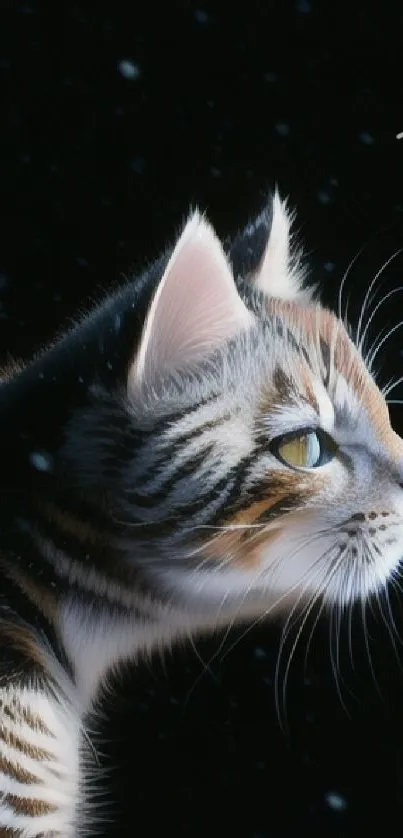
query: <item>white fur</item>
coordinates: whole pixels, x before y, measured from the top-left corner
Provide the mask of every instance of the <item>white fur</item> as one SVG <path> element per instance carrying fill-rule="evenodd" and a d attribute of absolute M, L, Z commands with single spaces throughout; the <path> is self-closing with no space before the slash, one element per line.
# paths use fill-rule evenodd
<path fill-rule="evenodd" d="M 48 648 L 37 639 L 49 672 L 52 689 L 47 695 L 32 688 L 14 694 L 49 726 L 50 735 L 3 716 L 2 724 L 11 732 L 52 754 L 49 763 L 22 756 L 15 748 L 0 741 L 0 755 L 22 765 L 38 779 L 33 785 L 19 783 L 5 774 L 0 777 L 0 792 L 34 798 L 56 804 L 56 812 L 36 819 L 18 815 L 3 798 L 0 807 L 0 826 L 21 831 L 22 838 L 30 838 L 52 830 L 63 838 L 76 837 L 85 804 L 85 784 L 80 775 L 79 762 L 83 720 L 93 708 L 99 690 L 111 671 L 122 663 L 170 645 L 178 639 L 243 620 L 259 619 L 280 610 L 287 615 L 321 596 L 332 607 L 345 605 L 380 589 L 397 568 L 403 536 L 403 493 L 398 484 L 397 471 L 347 380 L 332 370 L 332 393 L 326 391 L 318 374 L 308 372 L 319 411 L 304 396 L 302 383 L 294 380 L 293 403 L 270 409 L 260 421 L 269 442 L 274 436 L 310 426 L 322 428 L 333 435 L 335 442 L 349 450 L 350 468 L 338 456 L 317 470 L 301 470 L 300 485 L 307 493 L 298 511 L 267 525 L 267 542 L 255 547 L 255 564 L 237 566 L 228 545 L 216 561 L 202 558 L 202 551 L 195 547 L 193 570 L 182 566 L 179 554 L 165 571 L 158 562 L 154 574 L 172 596 L 172 605 L 159 604 L 109 580 L 101 571 L 89 570 L 31 529 L 31 536 L 46 561 L 57 568 L 59 575 L 100 598 L 96 606 L 86 608 L 72 592 L 60 604 L 57 628 L 75 673 L 72 682 Z M 248 344 L 248 330 L 256 323 L 239 296 L 224 251 L 210 226 L 196 212 L 187 224 L 173 252 L 149 310 L 139 352 L 129 375 L 130 410 L 134 422 L 166 408 L 153 384 L 155 373 L 172 372 L 208 355 L 224 341 L 240 335 L 242 375 L 227 362 L 215 384 L 222 397 L 168 427 L 163 441 L 168 448 L 181 434 L 220 415 L 227 417 L 217 428 L 206 425 L 201 435 L 187 445 L 185 456 L 189 458 L 214 441 L 214 453 L 197 476 L 201 482 L 224 475 L 255 450 L 254 425 L 259 400 L 279 363 L 292 378 L 294 357 L 274 335 L 270 354 L 262 338 Z M 290 265 L 290 220 L 277 192 L 274 199 L 272 228 L 263 259 L 254 279 L 259 289 L 275 298 L 308 302 L 311 293 L 302 290 L 302 274 Z M 286 466 L 277 462 L 268 445 L 267 450 L 256 447 L 256 457 L 245 478 L 245 497 L 255 485 L 264 483 L 273 468 L 285 472 Z M 387 528 L 373 533 L 373 521 L 352 518 L 357 511 L 366 514 L 387 509 L 389 513 Z M 159 469 L 149 472 L 139 463 L 146 490 L 158 489 Z M 364 561 L 375 544 L 382 554 L 371 565 Z M 191 404 L 198 404 L 198 383 L 193 382 L 194 392 L 184 394 Z M 214 497 L 200 513 L 198 520 L 208 521 Z M 337 410 L 343 414 L 343 428 L 335 426 Z M 5 701 L 13 698 L 12 686 L 2 693 Z M 217 534 L 206 527 L 205 541 Z M 308 351 L 315 357 L 314 335 Z M 132 616 L 136 608 L 140 608 L 143 618 Z M 313 367 L 321 368 L 317 352 Z M 130 532 L 123 548 L 130 549 Z M 128 467 L 128 489 L 133 475 Z"/>
<path fill-rule="evenodd" d="M 11 685 L 1 692 L 1 698 L 6 704 L 15 698 L 23 707 L 41 718 L 50 732 L 46 733 L 27 724 L 21 716 L 17 724 L 6 715 L 2 713 L 2 727 L 28 744 L 45 750 L 51 754 L 51 760 L 38 760 L 22 754 L 20 750 L 8 745 L 0 738 L 0 754 L 14 765 L 19 765 L 37 777 L 38 782 L 32 784 L 19 782 L 7 774 L 0 773 L 0 794 L 8 794 L 49 803 L 56 807 L 56 811 L 40 816 L 30 816 L 17 813 L 4 798 L 0 804 L 0 826 L 21 831 L 23 838 L 35 838 L 40 833 L 54 832 L 68 838 L 76 835 L 76 811 L 81 799 L 79 780 L 80 729 L 81 725 L 80 715 L 61 690 L 59 696 L 47 695 L 34 688 L 16 689 Z M 58 678 L 60 668 L 48 658 L 52 673 Z M 48 652 L 44 649 L 44 655 L 48 656 Z M 66 677 L 62 676 L 63 684 Z"/>
<path fill-rule="evenodd" d="M 281 200 L 277 189 L 273 197 L 272 220 L 271 231 L 261 263 L 254 276 L 253 280 L 258 288 L 269 296 L 284 300 L 295 300 L 306 303 L 310 302 L 312 295 L 313 289 L 303 289 L 302 284 L 304 276 L 298 264 L 291 266 L 290 242 L 291 238 L 290 229 L 292 220 L 287 211 L 286 202 Z"/>
<path fill-rule="evenodd" d="M 335 417 L 335 410 L 329 395 L 321 381 L 313 377 L 312 382 L 312 388 L 319 407 L 319 414 L 321 426 L 327 433 L 332 434 L 334 429 Z"/>

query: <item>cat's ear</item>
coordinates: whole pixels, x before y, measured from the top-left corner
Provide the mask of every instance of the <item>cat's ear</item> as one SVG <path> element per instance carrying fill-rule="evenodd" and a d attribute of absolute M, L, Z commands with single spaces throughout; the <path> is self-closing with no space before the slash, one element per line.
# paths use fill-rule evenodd
<path fill-rule="evenodd" d="M 315 289 L 304 286 L 305 272 L 302 266 L 301 253 L 293 246 L 291 229 L 294 218 L 294 214 L 288 212 L 286 202 L 282 200 L 276 188 L 266 208 L 258 217 L 254 223 L 250 224 L 238 238 L 237 250 L 231 252 L 235 259 L 243 251 L 244 263 L 241 268 L 243 278 L 249 280 L 258 289 L 268 296 L 285 300 L 292 300 L 308 303 L 312 298 Z"/>
<path fill-rule="evenodd" d="M 220 242 L 210 225 L 196 211 L 189 219 L 173 251 L 152 302 L 146 321 L 138 352 L 130 373 L 129 387 L 150 379 L 157 374 L 182 368 L 211 354 L 222 342 L 235 336 L 242 330 L 251 326 L 254 320 L 238 293 L 230 267 Z"/>
<path fill-rule="evenodd" d="M 292 248 L 292 239 L 291 228 L 295 215 L 288 212 L 286 201 L 281 200 L 279 193 L 275 190 L 272 201 L 271 224 L 270 232 L 260 264 L 250 278 L 259 289 L 269 296 L 279 299 L 303 302 L 309 302 L 315 289 L 305 287 L 304 283 L 305 275 L 301 262 L 301 255 L 297 250 Z"/>

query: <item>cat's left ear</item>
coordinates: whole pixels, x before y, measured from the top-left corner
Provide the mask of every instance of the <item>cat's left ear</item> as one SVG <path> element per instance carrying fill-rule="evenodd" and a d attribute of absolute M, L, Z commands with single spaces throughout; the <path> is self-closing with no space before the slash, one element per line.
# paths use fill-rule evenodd
<path fill-rule="evenodd" d="M 282 200 L 276 189 L 266 208 L 258 217 L 254 223 L 250 224 L 235 240 L 230 252 L 230 259 L 237 264 L 237 270 L 244 280 L 251 282 L 258 289 L 268 296 L 278 299 L 309 303 L 313 297 L 314 289 L 305 286 L 305 272 L 302 265 L 301 254 L 293 245 L 291 228 L 295 216 L 288 211 L 286 201 Z"/>
<path fill-rule="evenodd" d="M 211 356 L 218 347 L 252 325 L 255 320 L 238 293 L 229 263 L 220 242 L 211 226 L 196 211 L 187 223 L 173 250 L 150 307 L 137 355 L 129 374 L 129 389 L 145 382 L 152 383 L 159 375 L 177 371 Z"/>

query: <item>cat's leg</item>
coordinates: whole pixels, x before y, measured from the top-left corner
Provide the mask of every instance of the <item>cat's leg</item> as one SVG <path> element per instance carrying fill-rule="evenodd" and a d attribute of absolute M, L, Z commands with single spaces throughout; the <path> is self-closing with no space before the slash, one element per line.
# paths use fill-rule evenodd
<path fill-rule="evenodd" d="M 63 707 L 56 698 L 33 686 L 25 688 L 15 688 L 11 685 L 0 691 L 0 836 L 31 838 L 39 836 L 75 836 L 79 792 L 78 785 L 79 725 L 68 707 Z"/>
<path fill-rule="evenodd" d="M 74 694 L 69 695 L 69 680 L 50 655 L 46 666 L 45 652 L 33 644 L 32 637 L 28 640 L 37 659 L 41 653 L 44 666 L 37 666 L 24 655 L 24 659 L 16 653 L 16 659 L 12 664 L 13 650 L 7 655 L 7 668 L 0 666 L 0 838 L 72 838 L 80 833 L 83 815 L 82 809 L 84 801 L 80 799 L 79 759 L 80 755 L 81 727 L 80 712 L 74 701 Z M 60 683 L 64 678 L 66 689 Z"/>

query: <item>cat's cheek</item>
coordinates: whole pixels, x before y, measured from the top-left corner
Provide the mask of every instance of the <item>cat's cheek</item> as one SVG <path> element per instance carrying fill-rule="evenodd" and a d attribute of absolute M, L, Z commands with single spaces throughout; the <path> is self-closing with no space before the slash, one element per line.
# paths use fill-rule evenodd
<path fill-rule="evenodd" d="M 349 476 L 344 466 L 335 459 L 322 468 L 315 479 L 313 497 L 310 501 L 310 504 L 314 509 L 323 504 L 327 506 L 342 507 L 349 490 Z"/>

